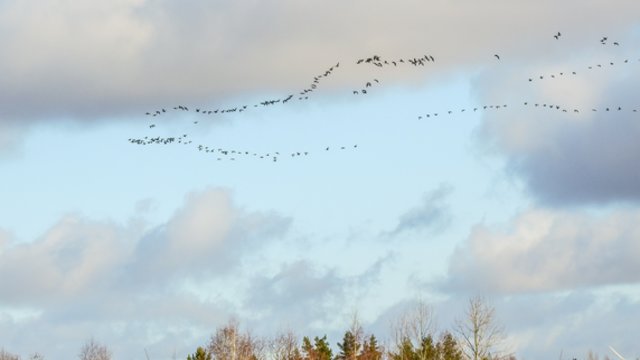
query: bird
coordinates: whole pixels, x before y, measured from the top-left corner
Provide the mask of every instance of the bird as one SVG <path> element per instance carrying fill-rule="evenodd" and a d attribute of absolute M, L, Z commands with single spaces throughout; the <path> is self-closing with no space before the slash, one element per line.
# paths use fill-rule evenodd
<path fill-rule="evenodd" d="M 494 54 L 494 57 L 496 57 L 496 59 L 500 60 L 500 56 L 498 54 Z"/>

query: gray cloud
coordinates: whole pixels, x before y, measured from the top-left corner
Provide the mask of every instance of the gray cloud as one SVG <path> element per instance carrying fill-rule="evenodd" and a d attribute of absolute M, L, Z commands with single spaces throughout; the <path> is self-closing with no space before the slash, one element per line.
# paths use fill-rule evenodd
<path fill-rule="evenodd" d="M 532 85 L 525 79 L 528 75 L 504 76 L 494 73 L 487 73 L 477 81 L 477 89 L 480 99 L 485 102 L 500 100 L 513 105 L 510 111 L 496 112 L 487 116 L 479 132 L 480 138 L 488 143 L 507 160 L 507 171 L 524 182 L 527 190 L 541 203 L 553 206 L 609 203 L 614 202 L 637 202 L 640 198 L 640 174 L 636 165 L 640 159 L 640 145 L 636 140 L 640 134 L 640 128 L 637 124 L 638 105 L 634 96 L 639 78 L 637 59 L 631 58 L 626 50 L 621 53 L 609 54 L 600 54 L 587 63 L 574 61 L 540 68 L 538 73 L 547 73 L 547 81 L 535 81 Z M 576 68 L 579 75 L 549 80 L 549 73 L 568 72 Z M 542 104 L 555 104 L 568 109 L 568 113 L 549 109 Z M 597 63 L 606 64 L 604 69 L 596 67 Z M 609 66 L 609 60 L 617 61 L 615 66 Z M 624 63 L 622 59 L 631 59 L 630 63 Z M 586 68 L 591 65 L 595 66 L 591 71 Z M 579 109 L 580 113 L 574 113 L 572 109 Z M 528 102 L 526 108 L 522 102 Z"/>
<path fill-rule="evenodd" d="M 299 261 L 295 263 L 284 265 L 279 272 L 272 276 L 260 276 L 252 280 L 250 296 L 247 302 L 249 308 L 262 312 L 268 312 L 270 318 L 276 319 L 280 318 L 292 323 L 290 325 L 297 329 L 313 319 L 326 319 L 331 312 L 328 308 L 342 302 L 345 296 L 345 281 L 334 270 L 324 271 L 318 271 L 311 263 L 304 261 Z"/>
<path fill-rule="evenodd" d="M 640 213 L 636 210 L 619 210 L 600 215 L 534 209 L 524 212 L 515 218 L 505 228 L 490 228 L 481 224 L 475 227 L 466 242 L 459 246 L 451 257 L 445 289 L 466 292 L 512 293 L 556 291 L 614 284 L 634 284 L 640 282 L 640 266 L 637 261 L 640 251 L 637 240 L 640 233 Z"/>
<path fill-rule="evenodd" d="M 633 24 L 639 5 L 633 0 L 616 1 L 615 16 L 605 16 L 612 5 L 606 1 L 593 1 L 587 6 L 578 1 L 558 2 L 547 0 L 531 3 L 502 0 L 487 4 L 468 1 L 457 3 L 441 1 L 429 4 L 415 0 L 388 2 L 353 1 L 316 1 L 301 3 L 293 0 L 244 3 L 151 0 L 91 1 L 67 3 L 58 0 L 24 1 L 8 0 L 0 3 L 0 44 L 4 50 L 0 65 L 4 85 L 0 91 L 1 122 L 70 117 L 85 119 L 137 114 L 150 108 L 186 103 L 218 102 L 240 94 L 262 92 L 287 94 L 305 85 L 316 73 L 340 60 L 346 66 L 359 58 L 376 53 L 386 57 L 410 57 L 429 52 L 439 57 L 436 67 L 442 73 L 454 68 L 488 62 L 496 51 L 523 61 L 536 54 L 556 30 L 566 30 L 567 51 L 595 40 L 605 32 L 612 36 L 625 31 Z M 352 65 L 326 86 L 341 87 L 359 78 Z M 415 71 L 390 77 L 415 77 Z M 581 17 L 573 16 L 576 8 L 581 8 Z"/>
<path fill-rule="evenodd" d="M 372 285 L 378 281 L 381 272 L 388 259 L 382 258 L 375 262 L 361 273 L 353 275 L 342 275 L 337 270 L 319 267 L 309 260 L 302 260 L 282 265 L 279 271 L 272 275 L 262 275 L 254 277 L 250 283 L 249 290 L 244 307 L 249 309 L 255 319 L 253 328 L 263 332 L 271 334 L 275 328 L 287 328 L 308 333 L 313 333 L 318 331 L 339 333 L 342 329 L 335 329 L 336 321 L 348 319 L 355 304 L 367 296 Z"/>
<path fill-rule="evenodd" d="M 393 236 L 406 231 L 414 231 L 428 229 L 435 231 L 439 231 L 448 226 L 451 220 L 451 215 L 448 206 L 444 203 L 453 190 L 451 186 L 443 184 L 440 187 L 424 195 L 421 205 L 410 210 L 400 216 L 397 227 L 389 234 Z"/>
<path fill-rule="evenodd" d="M 613 346 L 629 358 L 635 358 L 639 353 L 632 333 L 628 330 L 633 327 L 633 319 L 640 315 L 637 299 L 619 292 L 610 298 L 591 292 L 578 291 L 549 296 L 539 295 L 529 295 L 498 299 L 495 304 L 497 311 L 505 326 L 509 335 L 509 340 L 517 349 L 518 358 L 545 358 L 558 357 L 562 351 L 564 358 L 585 358 L 589 350 L 614 358 L 608 347 Z"/>

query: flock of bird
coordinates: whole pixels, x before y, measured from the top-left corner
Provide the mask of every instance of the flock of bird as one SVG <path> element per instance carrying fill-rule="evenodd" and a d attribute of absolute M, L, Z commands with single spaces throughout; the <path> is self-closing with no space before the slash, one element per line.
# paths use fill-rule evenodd
<path fill-rule="evenodd" d="M 192 145 L 201 153 L 213 155 L 218 161 L 227 160 L 233 161 L 242 158 L 252 157 L 258 159 L 263 159 L 275 162 L 283 158 L 307 157 L 312 153 L 308 150 L 285 152 L 276 151 L 260 153 L 252 151 L 224 148 L 200 144 L 194 145 L 188 134 L 175 137 L 146 136 L 142 138 L 128 138 L 129 143 L 137 145 Z M 340 66 L 339 62 L 314 76 L 311 83 L 296 94 L 290 94 L 283 98 L 263 100 L 257 103 L 216 109 L 190 108 L 184 105 L 179 105 L 168 108 L 163 108 L 148 112 L 144 115 L 151 117 L 156 117 L 169 114 L 171 110 L 183 112 L 194 112 L 199 115 L 210 116 L 231 113 L 240 113 L 255 108 L 287 103 L 295 100 L 299 101 L 308 100 L 310 95 L 317 90 L 323 80 L 332 75 Z M 368 65 L 380 68 L 404 66 L 425 66 L 436 61 L 435 56 L 426 54 L 420 57 L 385 59 L 378 55 L 362 58 L 355 61 L 355 65 Z M 506 109 L 508 104 L 487 105 L 436 112 L 431 112 L 417 116 L 418 120 L 443 116 L 448 116 L 460 113 Z M 553 110 L 568 113 L 580 113 L 582 109 L 570 108 L 557 104 L 540 103 L 524 101 L 521 106 Z M 577 75 L 579 71 L 569 71 L 528 77 L 529 82 Z M 371 88 L 381 84 L 377 77 L 367 81 L 362 87 L 352 91 L 352 95 L 366 95 Z M 619 106 L 611 106 L 602 108 L 591 108 L 591 112 L 628 111 L 637 113 L 638 109 Z M 332 150 L 354 150 L 358 148 L 357 144 L 334 147 L 327 146 L 323 149 L 325 153 Z M 584 70 L 613 66 L 617 63 L 609 60 L 608 64 L 599 64 L 587 66 Z M 601 45 L 607 45 L 609 40 L 605 35 L 600 40 Z M 562 32 L 557 32 L 552 37 L 559 41 L 562 36 Z M 154 122 L 147 125 L 151 130 L 158 125 Z M 627 64 L 634 62 L 626 59 L 620 63 Z M 497 60 L 501 60 L 500 54 L 493 54 Z M 611 45 L 620 46 L 620 42 L 614 41 Z M 193 120 L 193 124 L 198 124 L 200 120 Z"/>
<path fill-rule="evenodd" d="M 464 108 L 460 108 L 453 110 L 450 109 L 446 111 L 428 113 L 417 116 L 418 120 L 441 116 L 453 115 L 463 113 L 466 111 L 470 111 L 474 112 L 481 111 L 505 109 L 509 106 L 506 103 L 501 105 L 484 105 L 479 107 L 475 107 L 471 109 Z M 577 108 L 568 108 L 562 105 L 542 103 L 533 103 L 526 101 L 521 104 L 526 107 L 528 106 L 542 109 L 545 108 L 551 110 L 555 110 L 566 113 L 572 113 L 576 114 L 581 113 L 581 110 Z M 607 112 L 624 111 L 636 113 L 638 112 L 638 108 L 624 108 L 621 106 L 608 106 L 610 107 L 598 108 L 591 108 L 590 111 L 595 112 L 602 111 Z"/>
<path fill-rule="evenodd" d="M 375 55 L 370 57 L 357 60 L 356 63 L 357 65 L 364 64 L 370 64 L 378 67 L 391 66 L 391 65 L 396 66 L 408 65 L 419 66 L 424 66 L 428 63 L 431 62 L 435 63 L 435 58 L 431 55 L 425 55 L 419 58 L 403 58 L 391 60 L 382 59 L 379 55 Z"/>
<path fill-rule="evenodd" d="M 305 157 L 311 155 L 310 150 L 303 151 L 283 152 L 277 151 L 262 153 L 244 150 L 230 149 L 199 144 L 196 147 L 198 151 L 207 154 L 211 154 L 215 156 L 218 161 L 227 160 L 234 161 L 243 157 L 253 157 L 259 159 L 264 159 L 276 162 L 284 157 Z M 150 137 L 146 136 L 140 139 L 132 138 L 127 139 L 129 142 L 136 145 L 163 145 L 176 144 L 189 145 L 194 142 L 191 140 L 187 140 L 188 135 L 184 134 L 179 137 Z M 359 144 L 354 144 L 349 146 L 340 146 L 333 148 L 330 146 L 325 147 L 323 151 L 357 149 Z"/>
<path fill-rule="evenodd" d="M 565 75 L 569 76 L 569 75 L 573 76 L 578 75 L 578 71 L 571 71 L 569 72 L 561 72 L 543 75 L 539 75 L 535 76 L 529 78 L 528 81 L 531 82 L 538 80 L 549 79 L 554 79 L 558 77 L 561 77 Z M 604 64 L 600 64 L 586 66 L 583 70 L 592 70 L 598 68 L 604 68 L 616 65 L 616 62 L 612 61 L 608 61 L 610 62 Z M 634 61 L 626 59 L 620 63 L 625 64 L 630 64 Z M 636 60 L 640 63 L 640 58 Z"/>

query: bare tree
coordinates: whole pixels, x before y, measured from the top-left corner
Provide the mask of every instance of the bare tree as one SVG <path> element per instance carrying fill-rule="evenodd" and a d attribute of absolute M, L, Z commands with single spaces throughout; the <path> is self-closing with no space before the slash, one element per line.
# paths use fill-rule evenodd
<path fill-rule="evenodd" d="M 289 331 L 288 332 L 279 334 L 271 341 L 270 346 L 270 351 L 272 355 L 272 360 L 301 360 L 302 358 L 297 337 L 293 332 Z"/>
<path fill-rule="evenodd" d="M 423 341 L 433 334 L 435 326 L 435 319 L 432 307 L 420 299 L 417 304 L 402 314 L 392 325 L 392 329 L 394 336 L 394 342 L 392 351 L 403 359 L 409 349 L 418 348 Z"/>
<path fill-rule="evenodd" d="M 402 343 L 408 340 L 416 347 L 425 338 L 434 332 L 435 324 L 435 319 L 432 307 L 425 302 L 420 300 L 415 306 L 402 314 L 392 326 L 395 340 L 395 346 L 402 346 Z"/>
<path fill-rule="evenodd" d="M 80 360 L 111 360 L 112 355 L 106 346 L 98 343 L 92 338 L 87 341 L 80 351 L 79 356 Z"/>
<path fill-rule="evenodd" d="M 10 353 L 6 351 L 2 348 L 0 348 L 0 360 L 20 360 L 20 357 L 16 355 Z"/>
<path fill-rule="evenodd" d="M 456 330 L 461 340 L 461 347 L 466 358 L 472 360 L 486 360 L 500 358 L 505 355 L 501 351 L 500 347 L 505 337 L 503 329 L 496 321 L 495 316 L 495 309 L 487 304 L 483 298 L 480 297 L 470 298 L 465 320 L 456 321 Z"/>
<path fill-rule="evenodd" d="M 354 310 L 351 316 L 351 322 L 350 327 L 348 331 L 352 334 L 354 341 L 354 351 L 350 360 L 356 360 L 361 351 L 364 340 L 364 332 L 357 310 Z"/>
<path fill-rule="evenodd" d="M 264 360 L 266 347 L 265 342 L 252 336 L 248 333 L 240 334 L 237 321 L 232 320 L 225 326 L 216 330 L 216 333 L 211 338 L 208 349 L 213 356 L 215 360 Z"/>

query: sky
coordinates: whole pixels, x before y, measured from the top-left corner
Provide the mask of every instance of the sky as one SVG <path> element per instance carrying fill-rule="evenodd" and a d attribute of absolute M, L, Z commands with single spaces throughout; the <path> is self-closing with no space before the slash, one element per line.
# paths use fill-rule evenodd
<path fill-rule="evenodd" d="M 636 98 L 640 81 L 640 3 L 633 0 L 460 0 L 186 1 L 147 0 L 0 0 L 0 348 L 26 357 L 36 351 L 51 359 L 73 359 L 90 337 L 109 346 L 116 359 L 140 359 L 146 350 L 152 359 L 185 358 L 232 318 L 260 337 L 291 329 L 300 336 L 327 336 L 335 346 L 356 311 L 366 331 L 389 341 L 391 321 L 421 300 L 433 307 L 438 330 L 448 330 L 464 316 L 469 297 L 482 296 L 494 308 L 507 336 L 502 345 L 521 359 L 584 357 L 589 350 L 613 357 L 609 345 L 628 358 L 640 357 L 636 334 L 640 317 L 640 104 Z M 431 59 L 413 67 L 408 59 Z"/>

